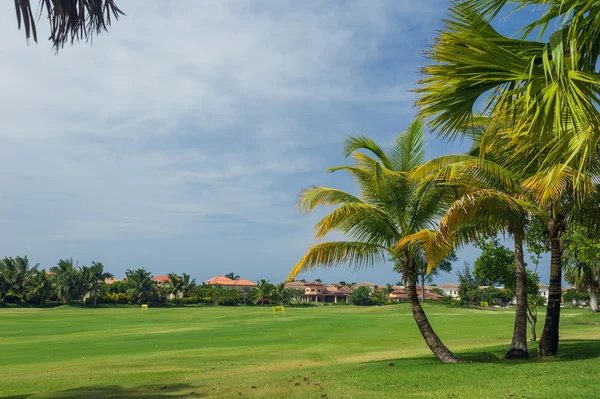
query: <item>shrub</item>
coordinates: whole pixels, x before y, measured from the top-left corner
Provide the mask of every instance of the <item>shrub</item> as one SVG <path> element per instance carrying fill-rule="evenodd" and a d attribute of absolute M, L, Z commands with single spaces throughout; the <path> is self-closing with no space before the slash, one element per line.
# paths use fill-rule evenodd
<path fill-rule="evenodd" d="M 371 297 L 371 291 L 368 287 L 364 286 L 360 287 L 353 291 L 350 298 L 352 302 L 352 304 L 360 306 L 369 306 L 373 304 Z"/>
<path fill-rule="evenodd" d="M 237 300 L 234 298 L 230 296 L 222 296 L 217 300 L 217 304 L 223 306 L 237 306 L 238 304 Z"/>

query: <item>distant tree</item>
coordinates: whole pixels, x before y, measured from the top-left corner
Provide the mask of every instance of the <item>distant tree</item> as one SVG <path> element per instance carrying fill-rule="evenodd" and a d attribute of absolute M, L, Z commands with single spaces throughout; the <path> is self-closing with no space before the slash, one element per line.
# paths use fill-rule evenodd
<path fill-rule="evenodd" d="M 50 270 L 54 273 L 52 277 L 54 288 L 60 301 L 67 303 L 71 302 L 75 299 L 80 298 L 85 292 L 85 285 L 83 280 L 83 276 L 79 267 L 71 258 L 67 259 L 60 259 L 57 265 Z"/>
<path fill-rule="evenodd" d="M 254 288 L 252 294 L 252 298 L 256 304 L 260 302 L 261 306 L 266 302 L 272 301 L 275 291 L 276 287 L 271 283 L 267 280 L 261 279 Z"/>
<path fill-rule="evenodd" d="M 19 30 L 23 24 L 25 30 L 27 40 L 31 37 L 37 42 L 37 36 L 36 21 L 45 9 L 50 28 L 50 34 L 49 39 L 57 51 L 68 42 L 72 44 L 82 39 L 91 40 L 93 35 L 106 31 L 111 24 L 111 18 L 118 20 L 123 13 L 117 6 L 114 0 L 39 0 L 39 13 L 36 19 L 30 0 L 15 0 L 15 6 L 18 26 Z"/>
<path fill-rule="evenodd" d="M 240 278 L 240 276 L 235 274 L 236 273 L 232 272 L 229 273 L 224 276 L 232 280 L 239 280 Z"/>
<path fill-rule="evenodd" d="M 175 273 L 168 273 L 169 281 L 162 285 L 161 289 L 163 290 L 166 295 L 173 295 L 176 304 L 179 295 L 182 291 L 183 287 L 183 278 Z"/>
<path fill-rule="evenodd" d="M 388 283 L 385 288 L 386 294 L 388 294 L 389 295 L 392 291 L 393 293 L 394 289 L 392 285 Z"/>
<path fill-rule="evenodd" d="M 339 284 L 343 286 L 348 286 L 348 284 L 344 281 L 340 281 Z"/>
<path fill-rule="evenodd" d="M 388 295 L 386 292 L 386 290 L 377 288 L 371 292 L 371 299 L 373 304 L 378 305 L 384 305 L 386 299 L 387 299 Z"/>
<path fill-rule="evenodd" d="M 323 283 L 321 282 L 323 281 L 319 278 L 315 278 L 317 279 L 314 279 L 314 281 L 319 282 Z"/>
<path fill-rule="evenodd" d="M 564 278 L 569 284 L 573 285 L 581 291 L 588 292 L 590 312 L 598 312 L 598 295 L 600 291 L 600 237 L 581 227 L 576 227 L 567 232 L 563 237 L 565 248 L 563 255 L 565 261 L 564 266 L 565 273 Z"/>
<path fill-rule="evenodd" d="M 282 305 L 289 304 L 291 299 L 291 295 L 290 291 L 285 288 L 285 283 L 281 283 L 276 286 L 273 295 L 274 300 L 280 305 Z"/>
<path fill-rule="evenodd" d="M 516 280 L 515 257 L 514 252 L 501 244 L 496 237 L 476 242 L 475 246 L 481 250 L 481 255 L 474 261 L 474 274 L 481 284 L 486 286 L 493 285 L 514 285 Z"/>
<path fill-rule="evenodd" d="M 142 268 L 139 268 L 134 270 L 126 270 L 126 276 L 128 289 L 127 292 L 136 301 L 141 305 L 145 301 L 149 301 L 154 296 L 156 287 L 155 283 L 152 279 L 151 273 Z"/>
<path fill-rule="evenodd" d="M 87 291 L 93 295 L 94 301 L 93 306 L 97 308 L 97 301 L 98 293 L 105 284 L 105 279 L 115 277 L 110 273 L 104 271 L 104 267 L 102 263 L 93 261 L 91 267 L 82 267 L 83 280 L 87 287 L 86 286 Z"/>
<path fill-rule="evenodd" d="M 27 256 L 22 257 L 18 256 L 14 258 L 10 257 L 5 257 L 0 263 L 0 273 L 2 274 L 4 282 L 0 282 L 0 284 L 5 285 L 6 292 L 4 294 L 9 293 L 16 296 L 23 301 L 27 284 L 31 276 L 35 274 L 39 265 L 30 266 Z M 2 293 L 0 292 L 0 299 L 4 299 Z M 0 286 L 0 291 L 3 290 Z"/>
<path fill-rule="evenodd" d="M 182 297 L 189 297 L 195 291 L 196 285 L 196 280 L 191 278 L 191 276 L 183 272 L 182 277 L 182 285 L 181 289 Z M 183 305 L 183 300 L 182 302 L 182 307 Z"/>
<path fill-rule="evenodd" d="M 371 297 L 371 291 L 367 286 L 363 286 L 358 288 L 353 291 L 350 297 L 352 304 L 359 306 L 369 306 L 373 304 Z"/>
<path fill-rule="evenodd" d="M 52 291 L 52 285 L 50 279 L 47 274 L 45 270 L 39 270 L 34 274 L 30 277 L 27 289 L 35 297 L 39 298 L 40 302 L 40 306 L 44 307 L 44 301 L 47 297 L 51 295 Z"/>

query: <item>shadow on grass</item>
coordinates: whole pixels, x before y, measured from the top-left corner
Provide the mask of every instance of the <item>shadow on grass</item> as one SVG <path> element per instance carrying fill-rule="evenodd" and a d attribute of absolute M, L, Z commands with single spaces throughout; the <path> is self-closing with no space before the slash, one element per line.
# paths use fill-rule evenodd
<path fill-rule="evenodd" d="M 537 354 L 537 350 L 538 342 L 529 344 L 529 360 L 524 361 L 516 360 L 505 360 L 504 356 L 508 350 L 508 345 L 492 346 L 475 351 L 461 352 L 454 352 L 458 357 L 467 362 L 480 363 L 498 363 L 517 366 L 521 364 L 539 361 Z M 545 359 L 543 361 L 565 362 L 596 358 L 600 358 L 600 340 L 562 340 L 559 345 L 559 353 L 558 357 Z M 429 362 L 433 361 L 438 362 L 432 355 L 427 356 L 415 357 L 397 359 L 397 362 L 407 361 L 424 361 Z M 389 363 L 389 360 L 383 361 L 378 361 L 366 362 L 369 363 Z"/>
<path fill-rule="evenodd" d="M 187 384 L 173 384 L 161 386 L 157 385 L 126 388 L 119 386 L 93 386 L 76 388 L 42 394 L 33 394 L 17 395 L 1 398 L 10 399 L 24 399 L 47 398 L 59 399 L 84 398 L 99 398 L 103 399 L 108 398 L 133 398 L 160 399 L 167 399 L 172 398 L 181 399 L 202 398 L 207 396 L 206 394 L 198 391 L 197 387 L 193 387 Z"/>

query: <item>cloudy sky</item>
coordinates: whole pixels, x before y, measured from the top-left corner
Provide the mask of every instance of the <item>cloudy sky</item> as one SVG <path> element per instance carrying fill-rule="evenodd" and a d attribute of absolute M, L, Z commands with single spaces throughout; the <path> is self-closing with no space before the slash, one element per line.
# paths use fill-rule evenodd
<path fill-rule="evenodd" d="M 127 14 L 104 35 L 53 54 L 50 43 L 43 40 L 48 31 L 44 19 L 39 23 L 40 44 L 26 43 L 23 31 L 18 31 L 11 4 L 0 15 L 0 88 L 0 256 L 28 255 L 32 261 L 48 269 L 60 258 L 72 257 L 82 264 L 100 260 L 120 279 L 128 268 L 145 267 L 156 275 L 173 271 L 190 273 L 200 281 L 232 270 L 244 278 L 282 281 L 313 240 L 311 231 L 319 215 L 300 215 L 295 208 L 296 196 L 302 188 L 317 184 L 353 190 L 349 178 L 325 173 L 324 168 L 345 163 L 340 150 L 344 139 L 350 133 L 367 133 L 385 146 L 415 118 L 413 93 L 424 54 L 449 6 L 445 0 L 269 1 L 168 1 L 129 0 L 117 2 Z M 389 265 L 359 274 L 345 268 L 315 271 L 303 277 L 327 280 L 397 282 L 398 276 Z M 428 157 L 459 151 L 466 143 L 447 143 L 430 134 Z M 461 250 L 457 267 L 477 256 L 475 249 Z M 454 274 L 440 277 L 439 282 L 456 280 Z"/>

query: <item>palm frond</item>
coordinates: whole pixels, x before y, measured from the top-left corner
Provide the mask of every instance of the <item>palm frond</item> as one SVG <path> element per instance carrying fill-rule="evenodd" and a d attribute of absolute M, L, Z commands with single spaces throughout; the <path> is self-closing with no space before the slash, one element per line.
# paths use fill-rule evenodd
<path fill-rule="evenodd" d="M 391 167 L 386 165 L 387 168 L 399 172 L 408 172 L 420 165 L 425 160 L 425 146 L 424 139 L 425 125 L 421 119 L 417 119 L 411 123 L 406 131 L 396 136 L 395 143 L 390 152 Z"/>
<path fill-rule="evenodd" d="M 346 264 L 357 269 L 361 269 L 370 268 L 378 264 L 385 263 L 388 252 L 387 248 L 374 244 L 370 244 L 361 242 L 343 241 L 338 242 L 328 242 L 319 244 L 312 246 L 292 270 L 285 282 L 293 281 L 296 276 L 301 273 L 319 267 L 334 267 L 342 264 Z"/>
<path fill-rule="evenodd" d="M 316 186 L 314 186 L 304 190 L 299 194 L 298 207 L 301 212 L 311 212 L 318 206 L 329 206 L 350 203 L 362 203 L 362 201 L 354 196 L 343 191 L 331 188 Z"/>
<path fill-rule="evenodd" d="M 50 26 L 50 40 L 57 51 L 70 41 L 71 44 L 82 39 L 89 40 L 94 35 L 106 31 L 111 24 L 113 17 L 116 21 L 124 14 L 116 4 L 114 0 L 39 0 L 39 12 L 40 16 L 45 10 Z M 19 30 L 22 22 L 25 30 L 26 39 L 32 38 L 37 42 L 36 20 L 31 5 L 31 0 L 15 0 L 16 14 Z"/>

